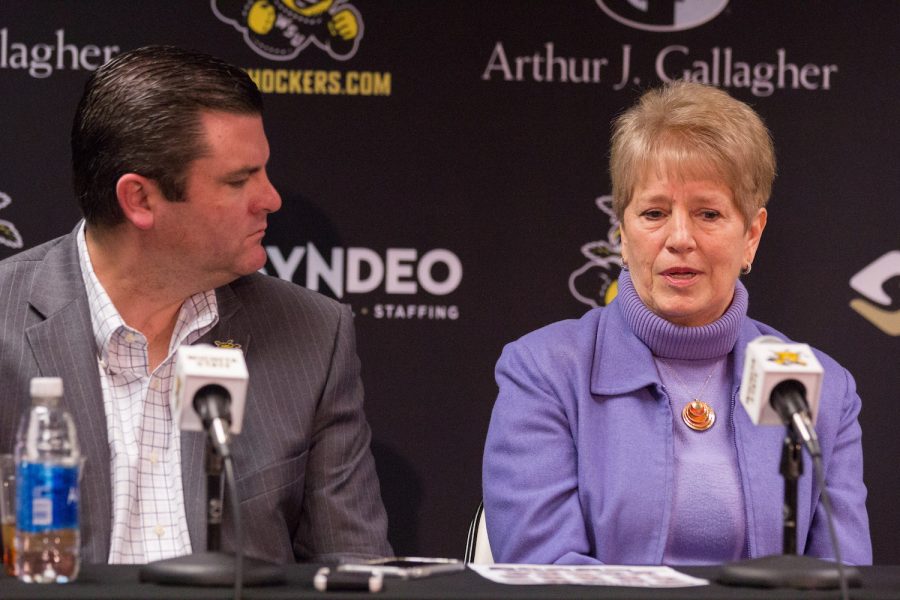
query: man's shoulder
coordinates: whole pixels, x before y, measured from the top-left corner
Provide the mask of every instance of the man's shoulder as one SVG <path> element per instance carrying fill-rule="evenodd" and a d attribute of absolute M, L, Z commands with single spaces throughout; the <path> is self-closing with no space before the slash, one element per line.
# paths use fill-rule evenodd
<path fill-rule="evenodd" d="M 46 257 L 48 253 L 65 240 L 67 236 L 61 236 L 31 248 L 22 251 L 6 258 L 0 261 L 0 273 L 6 273 L 10 271 L 20 269 L 24 266 L 35 265 L 43 261 Z"/>
<path fill-rule="evenodd" d="M 37 274 L 42 273 L 41 269 L 52 252 L 57 257 L 50 262 L 55 266 L 60 265 L 62 269 L 67 259 L 59 254 L 58 250 L 65 241 L 68 236 L 62 236 L 15 254 L 0 261 L 0 280 L 4 286 L 29 284 L 28 282 L 33 281 Z M 51 270 L 50 274 L 58 274 L 56 270 Z M 43 276 L 47 276 L 46 271 Z"/>
<path fill-rule="evenodd" d="M 277 311 L 294 312 L 300 310 L 315 311 L 326 317 L 338 318 L 342 309 L 342 304 L 335 300 L 291 282 L 257 272 L 252 274 L 241 277 L 227 285 L 243 303 L 249 303 Z"/>

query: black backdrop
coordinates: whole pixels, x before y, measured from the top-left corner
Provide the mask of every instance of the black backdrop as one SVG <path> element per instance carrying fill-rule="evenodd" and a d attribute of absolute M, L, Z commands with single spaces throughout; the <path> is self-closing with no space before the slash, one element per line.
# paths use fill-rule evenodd
<path fill-rule="evenodd" d="M 721 85 L 759 110 L 774 133 L 779 162 L 768 227 L 752 274 L 744 279 L 751 293 L 750 315 L 829 352 L 855 374 L 861 396 L 869 507 L 877 563 L 900 563 L 896 499 L 900 491 L 898 398 L 900 291 L 898 136 L 900 2 L 689 0 L 652 3 L 675 11 L 655 19 L 625 0 L 511 1 L 337 0 L 326 20 L 356 22 L 356 34 L 346 41 L 331 39 L 327 24 L 305 24 L 283 17 L 265 37 L 247 32 L 242 0 L 114 2 L 1 0 L 0 22 L 0 258 L 69 231 L 79 218 L 70 190 L 68 135 L 72 114 L 87 74 L 108 54 L 152 43 L 169 43 L 211 52 L 248 69 L 266 93 L 266 124 L 272 150 L 270 176 L 283 195 L 284 208 L 270 220 L 268 271 L 346 301 L 354 307 L 375 453 L 397 552 L 460 556 L 469 518 L 480 497 L 480 458 L 494 395 L 493 365 L 504 343 L 546 323 L 583 314 L 618 271 L 609 215 L 597 205 L 611 191 L 606 169 L 609 122 L 645 88 L 665 77 L 689 77 Z"/>

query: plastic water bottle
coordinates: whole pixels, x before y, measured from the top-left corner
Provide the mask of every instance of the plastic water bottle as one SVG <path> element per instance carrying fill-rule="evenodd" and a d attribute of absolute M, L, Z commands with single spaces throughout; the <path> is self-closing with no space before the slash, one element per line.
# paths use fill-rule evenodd
<path fill-rule="evenodd" d="M 63 386 L 61 378 L 32 378 L 30 389 L 32 401 L 29 413 L 24 415 L 18 430 L 15 450 L 17 470 L 16 564 L 19 579 L 26 582 L 49 583 L 66 583 L 76 579 L 80 566 L 79 498 L 79 475 L 81 460 L 75 427 L 71 416 L 61 405 Z"/>

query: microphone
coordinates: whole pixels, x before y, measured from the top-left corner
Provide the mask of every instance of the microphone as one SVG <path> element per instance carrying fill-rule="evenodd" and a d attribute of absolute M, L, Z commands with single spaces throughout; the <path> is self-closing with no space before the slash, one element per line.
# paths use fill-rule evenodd
<path fill-rule="evenodd" d="M 784 439 L 779 473 L 784 477 L 784 501 L 782 507 L 783 533 L 783 555 L 748 559 L 724 566 L 717 580 L 730 584 L 772 587 L 788 587 L 806 589 L 828 589 L 839 587 L 847 598 L 848 579 L 855 586 L 859 586 L 860 574 L 855 570 L 846 571 L 841 562 L 838 542 L 832 520 L 832 510 L 822 464 L 821 450 L 813 424 L 816 419 L 824 370 L 807 344 L 787 343 L 774 336 L 760 336 L 747 345 L 740 395 L 741 403 L 755 425 L 788 425 L 790 433 Z M 837 564 L 837 570 L 831 562 L 797 555 L 798 529 L 798 481 L 803 471 L 801 441 L 811 456 Z"/>
<path fill-rule="evenodd" d="M 762 336 L 749 343 L 747 347 L 740 396 L 741 402 L 754 424 L 761 425 L 790 425 L 802 441 L 811 455 L 820 457 L 821 451 L 814 426 L 817 414 L 823 374 L 823 368 L 807 344 L 787 343 L 774 336 Z"/>
<path fill-rule="evenodd" d="M 235 586 L 234 598 L 240 598 L 243 585 L 268 585 L 282 583 L 285 579 L 282 567 L 243 556 L 243 533 L 238 489 L 236 485 L 234 463 L 228 444 L 230 434 L 240 433 L 244 414 L 248 375 L 243 353 L 237 348 L 218 348 L 208 344 L 178 347 L 175 362 L 175 380 L 170 398 L 170 406 L 174 420 L 182 431 L 208 431 L 205 457 L 206 479 L 206 499 L 207 551 L 148 563 L 140 571 L 140 581 L 195 586 Z M 233 522 L 234 555 L 221 552 L 221 535 L 224 494 L 221 478 L 223 467 Z"/>
<path fill-rule="evenodd" d="M 227 444 L 232 421 L 230 412 L 231 396 L 227 389 L 217 384 L 208 384 L 200 388 L 194 396 L 192 404 L 194 410 L 200 417 L 204 428 L 209 434 L 211 440 L 219 455 L 224 457 L 229 453 Z"/>
<path fill-rule="evenodd" d="M 248 375 L 242 351 L 234 348 L 225 349 L 203 344 L 190 346 L 181 346 L 176 352 L 175 379 L 171 400 L 173 417 L 182 431 L 207 431 L 218 454 L 223 457 L 229 454 L 228 443 L 230 434 L 238 434 L 241 430 L 246 397 Z"/>

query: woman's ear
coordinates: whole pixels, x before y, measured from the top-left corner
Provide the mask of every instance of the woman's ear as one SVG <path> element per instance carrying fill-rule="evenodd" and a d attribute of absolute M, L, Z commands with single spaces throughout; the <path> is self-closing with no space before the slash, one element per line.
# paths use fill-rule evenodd
<path fill-rule="evenodd" d="M 755 257 L 756 252 L 759 245 L 762 233 L 765 228 L 767 221 L 767 210 L 764 208 L 760 208 L 756 215 L 751 221 L 747 230 L 746 237 L 745 257 L 744 264 L 752 264 Z"/>

